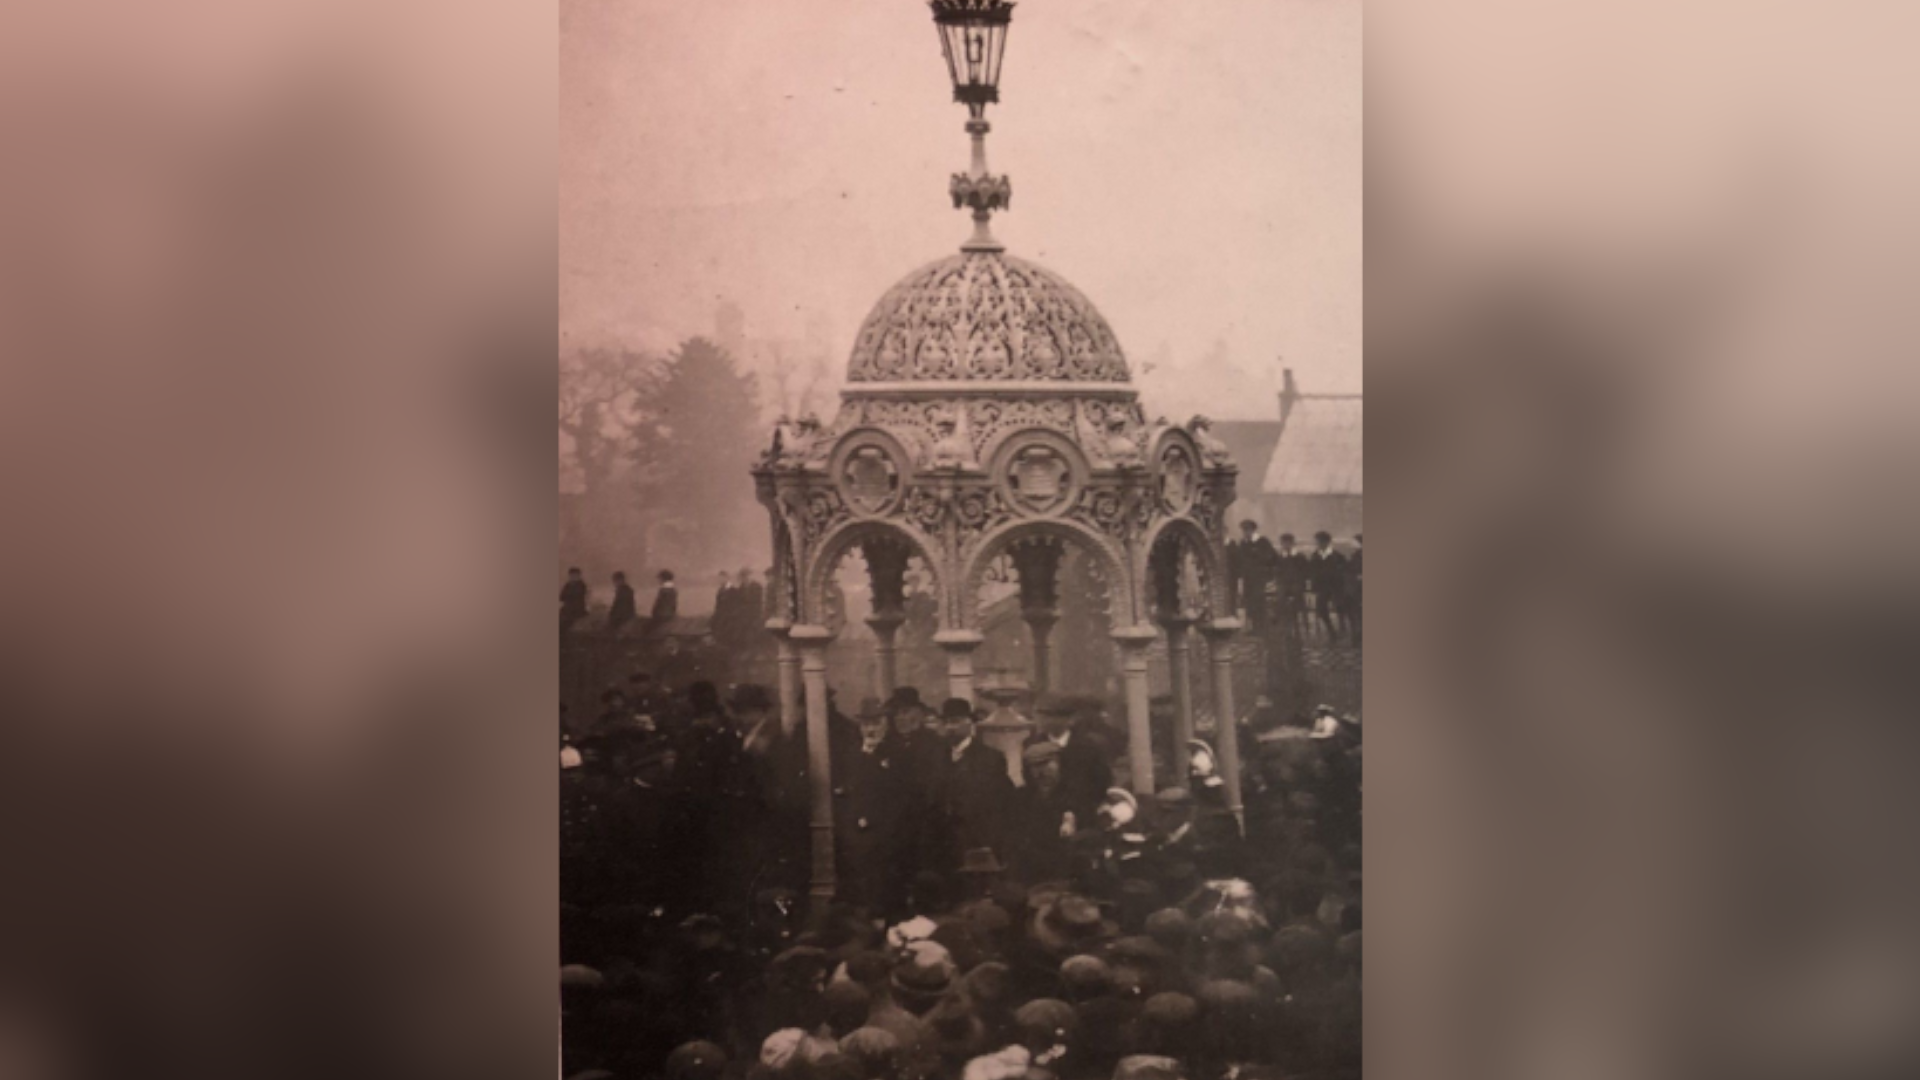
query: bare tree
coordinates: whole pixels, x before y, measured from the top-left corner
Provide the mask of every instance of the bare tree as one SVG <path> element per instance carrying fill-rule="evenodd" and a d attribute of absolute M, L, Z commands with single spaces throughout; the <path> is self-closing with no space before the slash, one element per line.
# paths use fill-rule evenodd
<path fill-rule="evenodd" d="M 613 476 L 631 449 L 634 433 L 641 420 L 657 361 L 627 350 L 588 349 L 561 356 L 559 370 L 559 430 L 570 445 L 570 454 L 563 456 L 563 464 L 570 464 L 583 492 L 590 497 L 609 492 Z"/>
<path fill-rule="evenodd" d="M 563 517 L 562 540 L 564 561 L 618 565 L 644 557 L 646 545 L 644 531 L 637 526 L 628 476 L 632 469 L 632 450 L 657 378 L 658 360 L 628 350 L 588 349 L 563 354 L 559 361 L 558 427 L 562 487 L 574 490 L 572 513 Z"/>

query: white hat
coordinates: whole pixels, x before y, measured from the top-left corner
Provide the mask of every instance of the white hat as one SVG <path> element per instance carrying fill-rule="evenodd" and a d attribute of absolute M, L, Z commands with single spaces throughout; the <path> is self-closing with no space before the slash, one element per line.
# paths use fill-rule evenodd
<path fill-rule="evenodd" d="M 1330 714 L 1325 714 L 1317 718 L 1310 733 L 1310 739 L 1329 739 L 1334 737 L 1338 734 L 1339 722 L 1336 717 Z"/>
<path fill-rule="evenodd" d="M 904 948 L 915 942 L 928 940 L 939 927 L 932 920 L 924 916 L 917 916 L 889 928 L 886 937 L 889 945 L 897 949 Z"/>

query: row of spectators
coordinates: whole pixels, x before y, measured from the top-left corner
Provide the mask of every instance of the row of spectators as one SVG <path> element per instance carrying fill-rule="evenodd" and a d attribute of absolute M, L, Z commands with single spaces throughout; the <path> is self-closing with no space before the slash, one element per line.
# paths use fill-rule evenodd
<path fill-rule="evenodd" d="M 1363 602 L 1363 563 L 1362 536 L 1356 533 L 1345 551 L 1336 546 L 1330 532 L 1316 532 L 1312 548 L 1298 546 L 1292 533 L 1281 534 L 1277 546 L 1261 534 L 1256 521 L 1242 521 L 1240 538 L 1227 544 L 1229 579 L 1236 609 L 1246 613 L 1255 631 L 1264 635 L 1272 626 L 1331 641 L 1344 637 L 1351 645 L 1361 645 Z"/>

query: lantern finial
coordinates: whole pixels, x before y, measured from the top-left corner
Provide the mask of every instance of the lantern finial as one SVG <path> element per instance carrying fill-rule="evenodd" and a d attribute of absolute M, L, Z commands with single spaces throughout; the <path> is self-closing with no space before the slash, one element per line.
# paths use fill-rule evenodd
<path fill-rule="evenodd" d="M 1013 4 L 1010 0 L 929 0 L 954 88 L 954 100 L 968 105 L 970 116 L 965 128 L 973 140 L 970 171 L 953 175 L 949 190 L 956 208 L 971 208 L 976 231 L 962 247 L 962 251 L 1000 251 L 1005 249 L 990 233 L 991 212 L 1009 208 L 1011 191 L 1009 177 L 988 174 L 984 138 L 990 128 L 985 118 L 986 105 L 998 102 L 998 81 Z"/>

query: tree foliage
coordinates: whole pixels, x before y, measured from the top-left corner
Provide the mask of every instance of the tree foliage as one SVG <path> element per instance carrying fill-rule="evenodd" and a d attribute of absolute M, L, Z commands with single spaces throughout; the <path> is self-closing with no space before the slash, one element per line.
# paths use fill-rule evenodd
<path fill-rule="evenodd" d="M 755 499 L 748 469 L 769 438 L 760 413 L 756 381 L 730 354 L 705 338 L 692 338 L 663 359 L 620 350 L 580 350 L 561 357 L 559 427 L 563 489 L 573 492 L 577 508 L 562 536 L 565 559 L 592 567 L 597 575 L 618 568 L 638 575 L 666 568 L 697 576 L 748 566 L 761 569 L 766 564 L 765 515 Z"/>
<path fill-rule="evenodd" d="M 706 338 L 689 339 L 660 365 L 649 385 L 630 451 L 634 491 L 653 526 L 652 541 L 673 557 L 699 570 L 736 569 L 742 565 L 761 566 L 766 562 L 765 513 L 755 499 L 749 469 L 769 439 L 760 417 L 757 382 L 731 355 Z"/>

